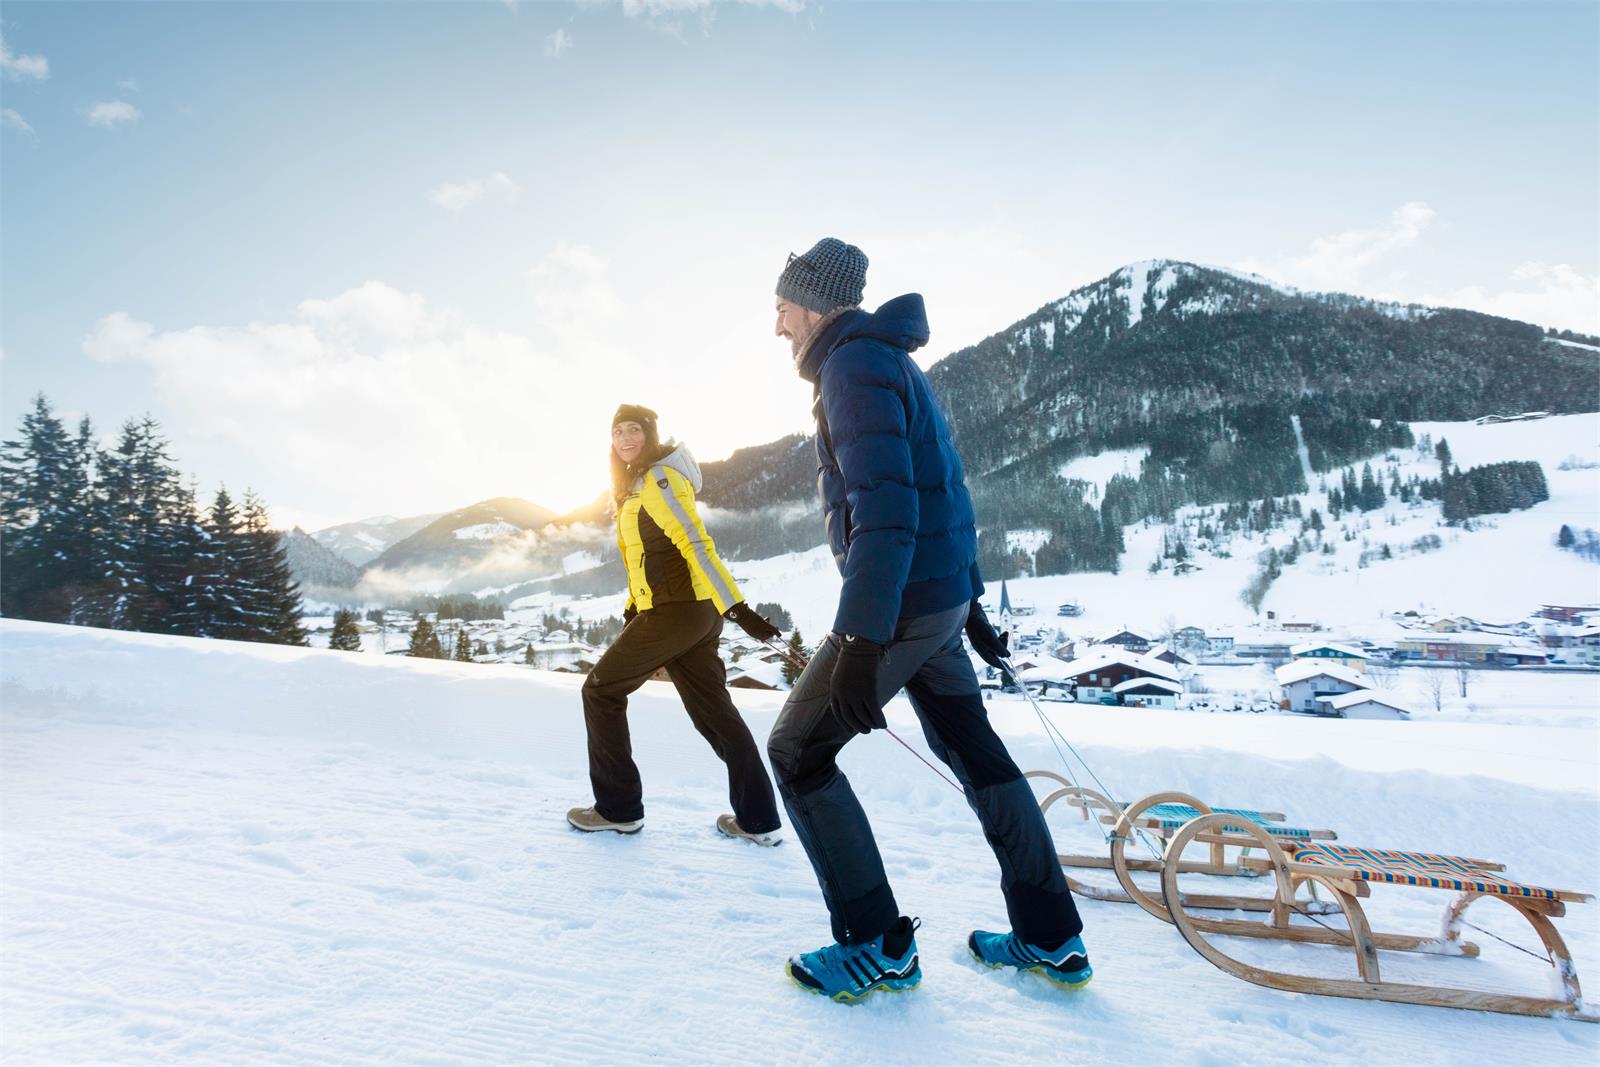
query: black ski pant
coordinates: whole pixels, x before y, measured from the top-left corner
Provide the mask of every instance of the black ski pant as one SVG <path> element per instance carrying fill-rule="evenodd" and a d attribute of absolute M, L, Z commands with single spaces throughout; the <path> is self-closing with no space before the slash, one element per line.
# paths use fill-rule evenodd
<path fill-rule="evenodd" d="M 642 783 L 632 755 L 626 699 L 663 666 L 675 686 L 694 725 L 728 767 L 731 805 L 741 828 L 752 833 L 769 833 L 780 826 L 773 790 L 753 737 L 726 689 L 726 669 L 717 652 L 723 620 L 709 600 L 661 604 L 634 617 L 596 665 L 582 687 L 590 771 L 597 812 L 614 822 L 643 819 Z"/>
<path fill-rule="evenodd" d="M 944 612 L 900 620 L 879 672 L 878 697 L 886 702 L 904 687 L 932 752 L 955 773 L 998 861 L 1002 889 L 1013 930 L 1027 943 L 1053 945 L 1080 934 L 1082 925 L 1050 835 L 1031 788 L 990 725 L 972 666 L 961 640 L 968 604 Z M 848 945 L 874 940 L 897 920 L 899 911 L 866 815 L 835 757 L 855 735 L 833 716 L 829 698 L 831 675 L 838 656 L 838 635 L 829 634 L 796 683 L 769 737 L 768 754 L 792 825 L 814 867 L 830 916 L 835 940 Z"/>

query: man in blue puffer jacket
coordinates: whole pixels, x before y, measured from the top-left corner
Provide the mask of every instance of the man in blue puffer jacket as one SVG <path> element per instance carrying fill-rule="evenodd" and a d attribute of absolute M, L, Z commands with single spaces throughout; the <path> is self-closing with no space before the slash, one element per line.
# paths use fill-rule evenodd
<path fill-rule="evenodd" d="M 886 727 L 883 706 L 904 687 L 933 753 L 954 771 L 995 853 L 1012 930 L 1006 933 L 972 932 L 967 947 L 980 962 L 1038 972 L 1066 987 L 1081 987 L 1092 974 L 1080 936 L 1082 925 L 1033 793 L 988 721 L 975 674 L 961 639 L 964 630 L 983 659 L 1005 672 L 1006 643 L 982 614 L 973 511 L 947 421 L 925 375 L 908 354 L 926 344 L 929 334 L 921 295 L 904 294 L 869 314 L 859 308 L 868 260 L 859 248 L 828 237 L 802 256 L 791 256 L 777 284 L 777 334 L 790 342 L 798 373 L 813 385 L 819 484 L 830 545 L 844 579 L 834 625 L 792 690 L 768 740 L 768 753 L 790 820 L 816 871 L 837 943 L 789 959 L 788 974 L 804 988 L 840 1000 L 856 1000 L 876 989 L 906 990 L 921 981 L 914 934 L 918 921 L 900 914 L 865 814 L 835 758 L 853 736 Z"/>

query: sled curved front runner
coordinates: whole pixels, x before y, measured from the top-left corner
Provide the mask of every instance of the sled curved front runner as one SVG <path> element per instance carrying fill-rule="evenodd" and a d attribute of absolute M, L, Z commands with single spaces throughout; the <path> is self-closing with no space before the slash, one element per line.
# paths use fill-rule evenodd
<path fill-rule="evenodd" d="M 1285 846 L 1259 827 L 1215 813 L 1198 816 L 1181 828 L 1169 843 L 1162 873 L 1162 891 L 1167 910 L 1181 935 L 1198 953 L 1221 970 L 1252 983 L 1292 992 L 1536 1016 L 1565 1016 L 1593 1022 L 1600 1019 L 1584 1002 L 1570 953 L 1550 919 L 1565 914 L 1565 903 L 1592 901 L 1589 894 L 1524 885 L 1499 876 L 1501 865 L 1460 857 L 1315 844 Z M 1478 947 L 1459 938 L 1464 912 L 1473 903 L 1487 897 L 1497 898 L 1521 914 L 1538 934 L 1561 986 L 1561 998 L 1522 996 L 1448 987 L 1389 982 L 1382 979 L 1378 949 L 1476 956 Z M 1275 895 L 1265 922 L 1195 917 L 1184 908 L 1178 886 L 1184 850 L 1192 844 L 1213 845 L 1219 838 L 1233 845 L 1251 841 L 1266 858 L 1244 861 L 1274 879 Z M 1428 939 L 1373 934 L 1360 902 L 1374 884 L 1456 889 L 1462 893 L 1447 911 L 1441 937 Z M 1317 943 L 1352 949 L 1358 978 L 1323 978 L 1270 971 L 1228 956 L 1205 935 L 1210 934 Z M 1348 928 L 1291 926 L 1291 916 L 1305 913 L 1293 897 L 1299 881 L 1314 882 L 1329 891 Z"/>
<path fill-rule="evenodd" d="M 1284 813 L 1237 808 L 1213 809 L 1192 795 L 1172 791 L 1150 794 L 1130 804 L 1120 804 L 1098 792 L 1077 785 L 1053 771 L 1027 771 L 1025 778 L 1055 781 L 1061 786 L 1040 800 L 1041 812 L 1047 815 L 1053 806 L 1063 802 L 1079 811 L 1083 820 L 1093 820 L 1109 828 L 1107 855 L 1057 853 L 1064 869 L 1112 869 L 1121 888 L 1094 885 L 1066 874 L 1072 892 L 1091 899 L 1134 904 L 1163 921 L 1171 922 L 1163 902 L 1137 885 L 1131 872 L 1161 873 L 1166 842 L 1191 818 L 1216 811 L 1258 824 L 1272 834 L 1295 840 L 1333 840 L 1337 835 L 1330 830 L 1286 826 Z M 1262 873 L 1242 863 L 1250 845 L 1242 846 L 1239 857 L 1230 860 L 1221 844 L 1213 846 L 1206 861 L 1184 861 L 1183 873 L 1258 878 Z M 1271 897 L 1184 894 L 1184 905 L 1191 908 L 1255 911 L 1270 910 Z M 1337 905 L 1323 900 L 1302 901 L 1300 905 L 1314 915 L 1337 911 Z"/>

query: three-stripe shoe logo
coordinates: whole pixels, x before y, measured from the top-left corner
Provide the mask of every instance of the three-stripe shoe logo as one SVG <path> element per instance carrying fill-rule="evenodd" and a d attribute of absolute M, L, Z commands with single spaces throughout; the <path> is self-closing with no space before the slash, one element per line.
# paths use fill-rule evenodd
<path fill-rule="evenodd" d="M 864 989 L 878 982 L 905 979 L 916 973 L 918 966 L 918 957 L 914 953 L 902 969 L 896 970 L 891 967 L 886 967 L 867 952 L 843 960 L 842 965 L 855 983 L 858 989 Z"/>

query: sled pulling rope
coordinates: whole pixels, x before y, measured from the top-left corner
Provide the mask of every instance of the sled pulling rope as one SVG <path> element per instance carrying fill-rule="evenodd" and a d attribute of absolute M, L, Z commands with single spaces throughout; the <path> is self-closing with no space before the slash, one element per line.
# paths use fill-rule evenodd
<path fill-rule="evenodd" d="M 892 738 L 948 784 L 957 791 L 965 795 L 965 791 L 961 785 L 942 771 L 891 729 L 885 726 L 885 732 Z M 776 652 L 787 662 L 798 671 L 805 671 L 808 662 L 785 646 L 770 640 L 763 643 Z"/>

